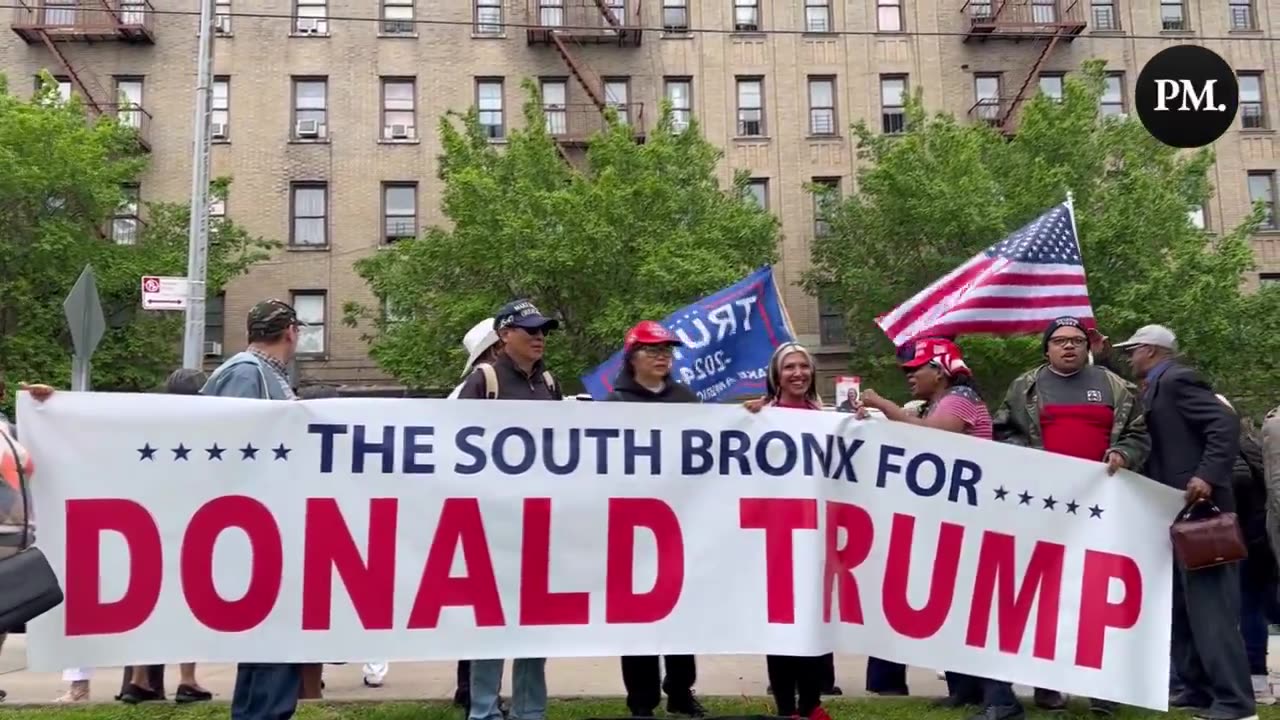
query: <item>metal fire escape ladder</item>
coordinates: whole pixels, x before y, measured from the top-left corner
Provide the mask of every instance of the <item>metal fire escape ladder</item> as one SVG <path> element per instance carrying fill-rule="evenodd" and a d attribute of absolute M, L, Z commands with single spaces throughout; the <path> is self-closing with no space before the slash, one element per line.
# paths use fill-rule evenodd
<path fill-rule="evenodd" d="M 618 18 L 614 14 L 611 8 L 606 4 L 605 0 L 593 0 L 603 17 L 611 28 L 621 33 L 624 28 Z"/>
<path fill-rule="evenodd" d="M 1050 37 L 1025 78 L 1017 92 L 1013 97 L 1005 113 L 1000 122 L 1000 127 L 1006 130 L 1011 129 L 1012 123 L 1032 84 L 1038 79 L 1041 69 L 1062 35 L 1062 30 L 1058 29 Z"/>
<path fill-rule="evenodd" d="M 42 29 L 38 32 L 44 44 L 66 71 L 73 84 L 79 89 L 86 104 L 90 106 L 95 113 L 99 115 L 104 114 L 104 110 L 95 97 L 96 93 L 88 85 L 66 57 L 48 35 L 47 31 Z"/>
<path fill-rule="evenodd" d="M 603 113 L 607 107 L 603 94 L 603 85 L 585 65 L 577 61 L 565 42 L 562 33 L 554 30 L 550 35 L 552 42 L 571 73 L 585 91 L 596 107 Z"/>
<path fill-rule="evenodd" d="M 119 28 L 122 24 L 122 19 L 115 5 L 114 0 L 98 0 L 111 23 L 112 27 Z"/>

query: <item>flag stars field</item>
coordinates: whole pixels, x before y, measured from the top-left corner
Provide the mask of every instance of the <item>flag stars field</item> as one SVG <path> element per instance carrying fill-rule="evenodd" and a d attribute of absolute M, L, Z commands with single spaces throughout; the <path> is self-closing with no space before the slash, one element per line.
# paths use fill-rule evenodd
<path fill-rule="evenodd" d="M 190 447 L 181 442 L 175 447 L 169 448 L 169 452 L 173 453 L 173 462 L 189 462 L 191 453 L 198 450 L 198 446 Z M 203 449 L 207 456 L 205 461 L 224 461 L 223 455 L 231 448 L 224 447 L 215 442 L 209 447 Z M 155 462 L 157 453 L 163 449 L 151 446 L 149 442 L 140 447 L 135 449 L 139 456 L 139 462 L 147 461 Z M 256 447 L 250 442 L 238 449 L 241 461 L 252 461 L 258 459 L 258 453 L 264 449 Z M 274 460 L 287 462 L 293 449 L 280 442 L 275 448 L 269 448 Z"/>
<path fill-rule="evenodd" d="M 1056 499 L 1051 495 L 1040 499 L 1042 503 L 1041 510 L 1057 511 L 1059 505 L 1063 505 L 1063 510 L 1066 514 L 1079 515 L 1080 504 L 1074 500 L 1067 501 Z M 1036 499 L 1034 495 L 1025 491 L 1018 493 L 1013 493 L 1018 500 L 1018 505 L 1032 507 L 1032 501 Z M 1012 491 L 1001 485 L 993 490 L 995 501 L 1006 501 Z M 1104 509 L 1096 505 L 1088 508 L 1091 519 L 1101 519 Z"/>

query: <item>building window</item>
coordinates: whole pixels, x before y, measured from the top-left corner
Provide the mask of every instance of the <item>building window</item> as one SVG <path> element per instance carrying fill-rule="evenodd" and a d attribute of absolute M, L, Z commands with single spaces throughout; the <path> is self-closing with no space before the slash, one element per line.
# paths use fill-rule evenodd
<path fill-rule="evenodd" d="M 1256 204 L 1261 203 L 1264 207 L 1264 216 L 1260 229 L 1267 230 L 1275 230 L 1280 229 L 1275 215 L 1276 199 L 1276 184 L 1274 171 L 1257 171 L 1248 173 L 1248 187 L 1251 203 Z"/>
<path fill-rule="evenodd" d="M 687 78 L 668 78 L 665 82 L 665 97 L 671 106 L 672 130 L 677 133 L 684 131 L 689 125 L 692 115 L 691 80 Z"/>
<path fill-rule="evenodd" d="M 1230 30 L 1255 30 L 1257 27 L 1252 0 L 1229 0 L 1230 26 Z"/>
<path fill-rule="evenodd" d="M 414 13 L 414 0 L 382 0 L 381 33 L 385 35 L 411 35 L 415 34 Z"/>
<path fill-rule="evenodd" d="M 882 131 L 886 134 L 892 134 L 904 132 L 906 128 L 905 99 L 907 80 L 906 76 L 887 76 L 880 79 L 882 118 Z"/>
<path fill-rule="evenodd" d="M 298 320 L 305 325 L 298 328 L 297 354 L 304 356 L 323 356 L 326 349 L 326 292 L 318 290 L 308 290 L 304 291 L 293 291 L 291 300 Z"/>
<path fill-rule="evenodd" d="M 123 126 L 135 129 L 142 129 L 144 113 L 143 109 L 143 80 L 139 78 L 116 78 L 116 114 L 118 122 Z"/>
<path fill-rule="evenodd" d="M 290 244 L 299 247 L 328 247 L 327 222 L 327 185 L 323 183 L 294 183 L 291 188 L 291 211 L 292 217 L 290 239 Z"/>
<path fill-rule="evenodd" d="M 1041 74 L 1039 78 L 1039 89 L 1042 94 L 1055 101 L 1062 101 L 1064 93 L 1064 76 L 1060 74 Z"/>
<path fill-rule="evenodd" d="M 68 78 L 62 77 L 55 77 L 54 81 L 56 84 L 56 93 L 59 100 L 64 103 L 69 102 L 73 93 L 73 87 L 71 82 Z M 43 89 L 43 79 L 38 75 L 35 80 L 35 89 L 37 92 Z"/>
<path fill-rule="evenodd" d="M 325 138 L 327 134 L 327 78 L 295 78 L 293 87 L 294 109 L 293 139 L 315 140 Z"/>
<path fill-rule="evenodd" d="M 822 346 L 837 346 L 847 344 L 846 321 L 845 312 L 834 301 L 829 291 L 820 291 L 818 296 L 820 341 Z"/>
<path fill-rule="evenodd" d="M 416 82 L 411 78 L 383 78 L 382 83 L 382 116 L 383 138 L 389 140 L 409 140 L 416 138 L 416 114 L 415 110 Z"/>
<path fill-rule="evenodd" d="M 327 0 L 295 0 L 294 33 L 300 35 L 328 35 L 327 7 Z"/>
<path fill-rule="evenodd" d="M 630 118 L 629 89 L 630 83 L 629 79 L 621 78 L 604 79 L 604 90 L 606 106 L 615 110 L 619 122 L 623 124 L 630 124 Z"/>
<path fill-rule="evenodd" d="M 902 0 L 877 0 L 877 29 L 881 32 L 901 32 L 904 26 Z"/>
<path fill-rule="evenodd" d="M 204 355 L 208 356 L 219 357 L 223 354 L 222 347 L 225 340 L 225 326 L 224 322 L 225 312 L 225 293 L 220 293 L 207 298 L 205 313 L 205 344 Z"/>
<path fill-rule="evenodd" d="M 1161 0 L 1160 7 L 1162 31 L 1183 31 L 1188 29 L 1185 7 L 1183 0 Z"/>
<path fill-rule="evenodd" d="M 231 0 L 216 0 L 215 5 L 215 30 L 218 35 L 230 35 L 232 32 L 232 5 Z"/>
<path fill-rule="evenodd" d="M 1108 73 L 1105 78 L 1103 92 L 1100 98 L 1100 114 L 1104 117 L 1122 116 L 1125 112 L 1125 105 L 1123 73 Z"/>
<path fill-rule="evenodd" d="M 479 79 L 477 83 L 477 104 L 480 124 L 490 140 L 498 140 L 505 137 L 505 132 L 503 102 L 503 81 L 499 79 Z"/>
<path fill-rule="evenodd" d="M 221 220 L 226 218 L 226 199 L 214 196 L 210 198 L 208 209 L 208 214 L 211 220 Z"/>
<path fill-rule="evenodd" d="M 1115 0 L 1091 0 L 1092 23 L 1093 29 L 1104 31 L 1115 31 L 1121 29 L 1116 9 Z"/>
<path fill-rule="evenodd" d="M 559 136 L 567 133 L 567 81 L 561 77 L 553 79 L 542 79 L 540 91 L 547 132 L 552 135 Z"/>
<path fill-rule="evenodd" d="M 762 209 L 768 210 L 768 180 L 761 178 L 751 178 L 746 185 L 746 199 Z"/>
<path fill-rule="evenodd" d="M 733 0 L 734 8 L 734 31 L 739 32 L 755 32 L 760 30 L 760 0 Z"/>
<path fill-rule="evenodd" d="M 737 136 L 742 137 L 757 137 L 764 136 L 765 132 L 763 101 L 763 80 L 759 78 L 737 78 Z"/>
<path fill-rule="evenodd" d="M 121 186 L 122 198 L 113 215 L 111 230 L 111 237 L 114 242 L 123 245 L 131 245 L 136 244 L 141 223 L 139 214 L 140 202 L 140 186 L 136 184 L 129 184 Z"/>
<path fill-rule="evenodd" d="M 1238 77 L 1239 85 L 1239 113 L 1241 120 L 1241 127 L 1245 129 L 1264 129 L 1268 125 L 1266 116 L 1262 83 L 1262 77 L 1260 73 L 1240 73 Z"/>
<path fill-rule="evenodd" d="M 668 32 L 685 32 L 689 29 L 688 0 L 663 0 L 663 27 Z"/>
<path fill-rule="evenodd" d="M 502 0 L 475 0 L 474 33 L 481 35 L 501 35 L 503 31 L 503 13 Z"/>
<path fill-rule="evenodd" d="M 830 0 L 805 0 L 805 27 L 807 32 L 814 33 L 823 33 L 830 32 L 832 28 Z"/>
<path fill-rule="evenodd" d="M 212 89 L 211 106 L 211 135 L 214 140 L 227 140 L 229 136 L 229 79 L 225 77 L 214 78 Z"/>
<path fill-rule="evenodd" d="M 831 231 L 829 220 L 830 212 L 840 199 L 840 178 L 814 178 L 812 192 L 814 203 L 814 237 L 821 238 L 828 236 Z"/>
<path fill-rule="evenodd" d="M 1000 124 L 1001 116 L 1001 77 L 997 75 L 974 75 L 975 97 L 974 118 L 992 125 Z"/>
<path fill-rule="evenodd" d="M 1260 284 L 1264 286 L 1280 283 L 1280 273 L 1260 273 L 1259 278 Z"/>
<path fill-rule="evenodd" d="M 389 243 L 404 239 L 411 239 L 417 237 L 417 183 L 384 183 L 383 188 L 383 212 L 384 240 Z"/>
<path fill-rule="evenodd" d="M 835 79 L 830 77 L 815 78 L 811 77 L 808 81 L 809 103 L 809 131 L 811 135 L 817 136 L 836 135 L 836 118 Z"/>
<path fill-rule="evenodd" d="M 1202 230 L 1207 229 L 1207 220 L 1205 207 L 1201 204 L 1198 204 L 1188 211 L 1188 220 L 1191 225 L 1197 229 Z"/>

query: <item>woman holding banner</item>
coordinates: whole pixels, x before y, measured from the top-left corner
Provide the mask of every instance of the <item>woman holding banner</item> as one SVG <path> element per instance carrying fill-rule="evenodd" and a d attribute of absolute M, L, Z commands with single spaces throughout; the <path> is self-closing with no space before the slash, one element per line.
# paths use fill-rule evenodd
<path fill-rule="evenodd" d="M 858 416 L 863 419 L 869 418 L 868 409 L 875 409 L 891 421 L 913 424 L 990 440 L 994 438 L 991 417 L 974 384 L 972 372 L 964 361 L 960 348 L 948 338 L 925 338 L 899 350 L 898 356 L 913 397 L 926 403 L 920 412 L 908 411 L 869 389 L 863 391 Z M 1015 720 L 1024 716 L 1024 710 L 1014 694 L 1010 683 L 947 672 L 948 697 L 939 702 L 948 709 L 976 705 L 984 709 L 974 720 Z M 907 694 L 905 665 L 872 657 L 867 660 L 867 687 L 869 691 L 884 694 Z"/>
<path fill-rule="evenodd" d="M 830 685 L 834 675 L 833 654 L 818 656 L 794 656 L 766 655 L 769 683 L 779 716 L 807 718 L 811 720 L 830 720 L 830 716 L 821 705 L 821 697 L 825 685 Z M 784 343 L 775 350 L 768 366 L 766 397 L 745 402 L 746 409 L 754 414 L 767 406 L 821 411 L 823 406 L 816 387 L 814 361 L 810 352 L 798 343 Z"/>

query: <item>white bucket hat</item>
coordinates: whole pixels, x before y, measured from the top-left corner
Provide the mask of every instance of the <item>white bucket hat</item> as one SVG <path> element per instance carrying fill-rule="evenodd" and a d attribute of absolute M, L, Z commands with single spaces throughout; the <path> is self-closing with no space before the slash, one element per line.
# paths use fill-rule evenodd
<path fill-rule="evenodd" d="M 471 370 L 477 359 L 496 343 L 499 339 L 494 328 L 494 318 L 488 318 L 476 324 L 463 338 L 463 346 L 469 355 L 462 375 L 465 377 Z"/>

